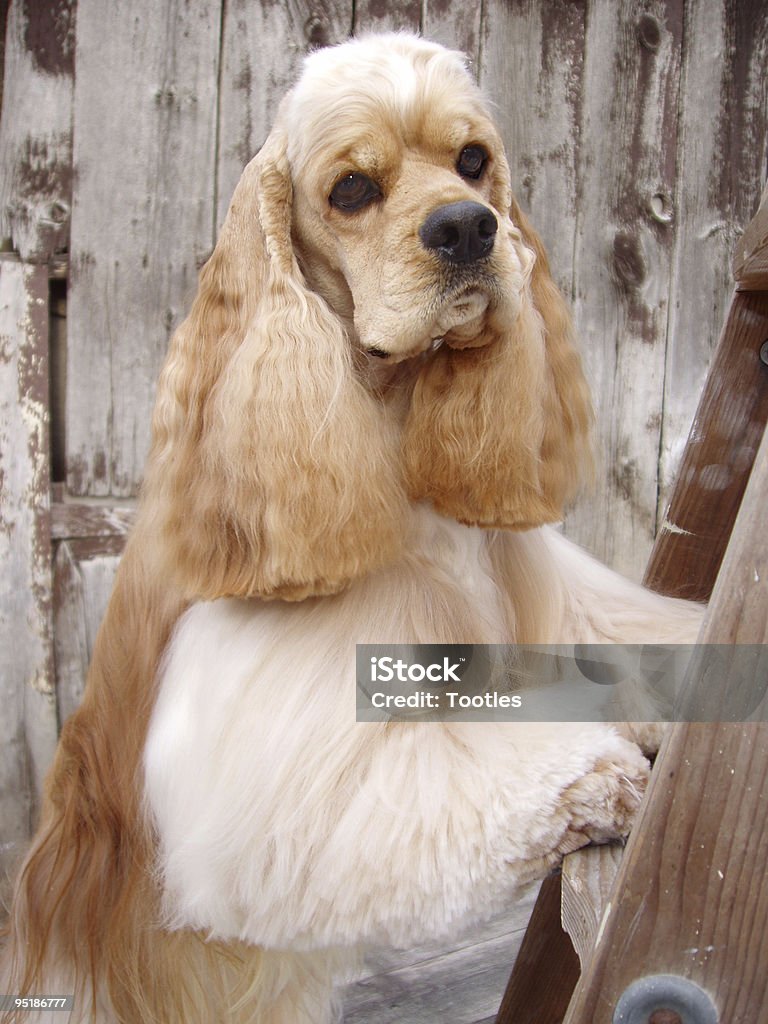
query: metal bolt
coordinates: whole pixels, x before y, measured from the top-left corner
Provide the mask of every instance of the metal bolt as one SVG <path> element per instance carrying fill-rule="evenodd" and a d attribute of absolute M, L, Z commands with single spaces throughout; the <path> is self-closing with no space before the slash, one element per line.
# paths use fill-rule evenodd
<path fill-rule="evenodd" d="M 766 340 L 762 343 L 759 354 L 761 362 L 765 365 L 768 365 L 768 340 Z"/>
<path fill-rule="evenodd" d="M 612 1024 L 719 1024 L 718 1011 L 708 994 L 689 979 L 672 975 L 650 975 L 636 980 L 627 987 L 620 997 L 615 1007 Z"/>

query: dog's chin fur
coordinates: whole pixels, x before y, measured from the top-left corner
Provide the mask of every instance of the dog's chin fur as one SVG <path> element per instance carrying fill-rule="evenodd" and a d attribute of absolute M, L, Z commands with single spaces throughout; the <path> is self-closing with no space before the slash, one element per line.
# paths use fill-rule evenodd
<path fill-rule="evenodd" d="M 333 982 L 369 943 L 410 944 L 427 936 L 448 936 L 495 909 L 575 847 L 627 834 L 648 774 L 640 748 L 606 724 L 355 723 L 355 643 L 691 643 L 702 615 L 698 606 L 660 598 L 610 572 L 551 528 L 588 471 L 591 410 L 567 311 L 550 277 L 542 245 L 511 197 L 504 153 L 481 96 L 458 55 L 409 36 L 386 35 L 312 54 L 261 152 L 245 170 L 189 317 L 174 336 L 158 390 L 152 445 L 138 517 L 95 648 L 83 706 L 66 724 L 47 785 L 41 825 L 17 882 L 0 977 L 0 992 L 75 992 L 74 1024 L 187 1024 L 221 1021 L 267 1024 L 327 1024 L 338 1017 Z M 489 207 L 500 225 L 492 252 L 474 269 L 450 272 L 419 241 L 419 220 L 438 206 L 470 199 Z M 359 171 L 375 177 L 381 196 L 353 215 L 333 208 L 328 199 L 339 176 Z M 488 168 L 476 182 L 457 174 L 457 153 L 470 143 L 486 147 Z"/>

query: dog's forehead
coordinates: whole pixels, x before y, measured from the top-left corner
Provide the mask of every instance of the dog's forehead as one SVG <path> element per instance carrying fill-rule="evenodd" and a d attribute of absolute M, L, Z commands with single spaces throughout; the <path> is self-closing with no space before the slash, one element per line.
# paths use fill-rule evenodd
<path fill-rule="evenodd" d="M 306 59 L 303 72 L 288 99 L 288 121 L 296 130 L 289 134 L 289 159 L 294 167 L 306 166 L 314 154 L 331 146 L 338 149 L 353 145 L 357 136 L 387 129 L 398 135 L 423 135 L 425 123 L 439 130 L 442 124 L 455 124 L 458 137 L 462 125 L 487 116 L 484 100 L 467 69 L 462 55 L 417 37 L 396 34 L 357 40 L 315 52 Z"/>

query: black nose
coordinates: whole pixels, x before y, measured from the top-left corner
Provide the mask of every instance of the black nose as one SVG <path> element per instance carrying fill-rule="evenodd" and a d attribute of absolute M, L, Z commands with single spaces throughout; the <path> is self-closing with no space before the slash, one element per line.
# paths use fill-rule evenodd
<path fill-rule="evenodd" d="M 470 264 L 486 256 L 492 251 L 498 225 L 494 213 L 484 205 L 473 201 L 463 201 L 438 207 L 425 219 L 418 233 L 426 249 L 432 250 L 445 262 L 457 264 Z"/>

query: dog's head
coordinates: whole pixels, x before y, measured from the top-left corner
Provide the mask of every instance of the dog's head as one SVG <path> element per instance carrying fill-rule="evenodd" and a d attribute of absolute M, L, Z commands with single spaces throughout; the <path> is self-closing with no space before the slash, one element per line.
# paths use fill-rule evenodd
<path fill-rule="evenodd" d="M 286 144 L 294 185 L 294 239 L 305 278 L 344 316 L 355 344 L 373 356 L 392 361 L 420 355 L 440 339 L 459 347 L 486 342 L 490 322 L 509 323 L 518 313 L 520 296 L 535 259 L 510 216 L 509 174 L 500 138 L 460 57 L 435 45 L 405 37 L 389 37 L 318 52 L 307 61 L 304 74 L 281 111 Z"/>
<path fill-rule="evenodd" d="M 295 597 L 334 592 L 358 576 L 396 557 L 403 542 L 409 502 L 423 499 L 462 522 L 522 529 L 557 519 L 577 486 L 588 449 L 589 401 L 562 299 L 550 278 L 542 246 L 512 199 L 504 149 L 481 96 L 458 53 L 402 34 L 355 41 L 310 55 L 296 87 L 283 99 L 273 132 L 241 178 L 214 253 L 205 268 L 190 316 L 176 333 L 160 385 L 146 490 L 172 570 L 190 596 L 253 595 Z"/>

